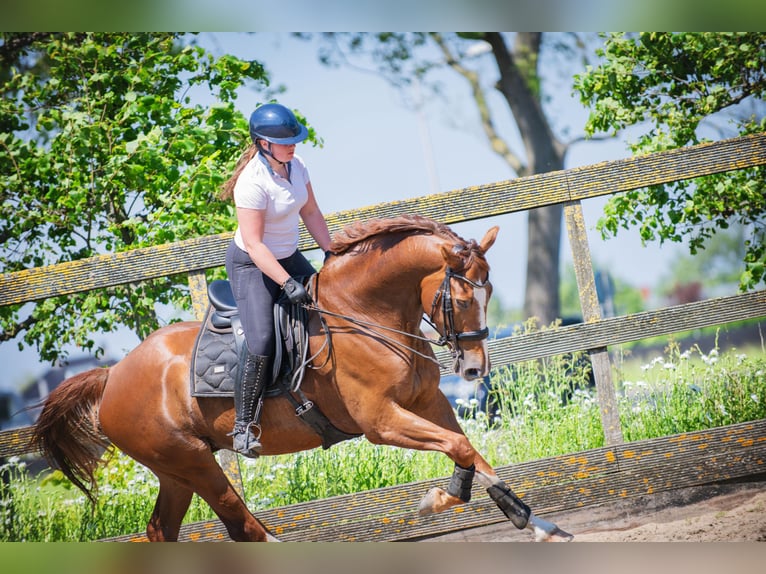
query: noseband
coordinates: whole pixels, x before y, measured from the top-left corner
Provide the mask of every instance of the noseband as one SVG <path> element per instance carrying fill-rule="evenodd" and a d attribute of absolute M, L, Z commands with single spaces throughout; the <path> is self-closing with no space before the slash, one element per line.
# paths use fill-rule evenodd
<path fill-rule="evenodd" d="M 444 328 L 444 332 L 437 343 L 442 346 L 448 343 L 454 354 L 458 352 L 458 346 L 460 341 L 479 341 L 487 338 L 489 331 L 487 327 L 479 330 L 460 332 L 455 331 L 454 309 L 450 283 L 453 278 L 466 282 L 475 289 L 486 289 L 487 283 L 479 284 L 462 275 L 457 274 L 448 266 L 445 272 L 445 277 L 439 288 L 435 293 L 428 322 L 438 332 L 434 324 L 434 316 L 438 302 L 441 297 L 441 308 Z"/>

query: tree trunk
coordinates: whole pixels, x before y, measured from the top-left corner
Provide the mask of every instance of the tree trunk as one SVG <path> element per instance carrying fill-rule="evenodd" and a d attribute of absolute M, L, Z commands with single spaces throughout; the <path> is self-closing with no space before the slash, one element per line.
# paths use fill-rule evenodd
<path fill-rule="evenodd" d="M 562 211 L 562 207 L 557 205 L 528 211 L 528 253 L 525 289 L 524 317 L 536 317 L 540 325 L 548 325 L 560 316 L 559 289 L 559 265 Z"/>
<path fill-rule="evenodd" d="M 517 33 L 513 52 L 509 51 L 501 33 L 488 33 L 485 38 L 491 45 L 500 73 L 497 87 L 507 101 L 516 121 L 526 152 L 526 169 L 517 175 L 524 176 L 563 169 L 563 151 L 552 132 L 541 106 L 538 85 L 537 63 L 542 33 Z M 536 317 L 540 325 L 546 325 L 558 318 L 560 313 L 559 292 L 559 264 L 562 212 L 562 206 L 549 206 L 528 212 L 528 254 L 524 309 L 525 318 Z"/>

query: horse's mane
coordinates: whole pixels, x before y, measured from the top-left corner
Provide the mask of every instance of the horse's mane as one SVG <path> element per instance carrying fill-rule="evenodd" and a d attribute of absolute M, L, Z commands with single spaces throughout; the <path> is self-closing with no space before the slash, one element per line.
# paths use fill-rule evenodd
<path fill-rule="evenodd" d="M 362 244 L 380 236 L 399 233 L 410 234 L 430 234 L 444 239 L 453 242 L 455 251 L 467 258 L 466 263 L 470 265 L 474 255 L 479 255 L 483 260 L 483 255 L 479 246 L 474 240 L 467 242 L 444 224 L 423 216 L 415 215 L 402 215 L 389 218 L 379 218 L 352 223 L 334 236 L 331 248 L 332 252 L 338 255 L 345 253 Z"/>

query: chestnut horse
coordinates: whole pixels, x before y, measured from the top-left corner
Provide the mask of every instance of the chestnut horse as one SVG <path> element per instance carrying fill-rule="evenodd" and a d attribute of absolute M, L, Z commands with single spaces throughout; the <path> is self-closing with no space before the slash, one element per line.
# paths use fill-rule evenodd
<path fill-rule="evenodd" d="M 421 499 L 420 514 L 436 513 L 469 501 L 474 475 L 515 527 L 531 529 L 537 540 L 568 540 L 572 536 L 538 517 L 508 488 L 466 438 L 446 397 L 439 390 L 440 372 L 430 343 L 419 328 L 425 314 L 452 352 L 455 372 L 468 380 L 485 376 L 490 368 L 487 347 L 486 309 L 492 288 L 485 253 L 495 241 L 498 227 L 491 228 L 480 242 L 463 240 L 444 225 L 420 216 L 405 216 L 352 225 L 334 237 L 333 254 L 311 283 L 314 301 L 309 322 L 309 346 L 314 365 L 306 370 L 301 389 L 337 429 L 350 435 L 364 435 L 371 443 L 442 452 L 456 464 L 448 489 L 433 488 Z M 150 541 L 175 541 L 194 492 L 207 502 L 221 520 L 233 541 L 276 540 L 248 509 L 213 456 L 218 449 L 231 449 L 234 412 L 232 399 L 191 397 L 189 383 L 191 354 L 200 322 L 169 324 L 150 335 L 116 365 L 79 374 L 65 381 L 49 395 L 36 425 L 34 442 L 47 458 L 94 501 L 97 489 L 94 474 L 108 440 L 159 478 L 159 493 L 146 532 Z M 266 398 L 261 423 L 262 456 L 316 449 L 323 440 L 295 415 L 294 407 L 284 395 Z"/>

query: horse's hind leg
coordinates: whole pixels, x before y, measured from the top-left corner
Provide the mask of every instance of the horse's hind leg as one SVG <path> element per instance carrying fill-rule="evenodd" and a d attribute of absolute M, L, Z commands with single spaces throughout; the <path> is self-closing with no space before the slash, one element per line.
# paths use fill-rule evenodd
<path fill-rule="evenodd" d="M 153 460 L 151 469 L 160 481 L 160 490 L 151 519 L 147 527 L 147 537 L 152 541 L 166 541 L 177 540 L 182 520 L 189 506 L 193 493 L 197 493 L 214 511 L 226 528 L 233 541 L 261 541 L 276 540 L 248 509 L 229 481 L 209 448 L 200 441 L 188 440 L 183 443 L 179 441 L 161 445 L 158 449 L 160 464 Z"/>
<path fill-rule="evenodd" d="M 276 541 L 259 520 L 249 511 L 241 497 L 236 492 L 210 450 L 200 450 L 196 451 L 194 457 L 188 457 L 183 463 L 179 462 L 173 469 L 173 475 L 176 480 L 183 483 L 188 489 L 192 490 L 205 500 L 223 523 L 233 541 Z"/>
<path fill-rule="evenodd" d="M 159 492 L 146 532 L 148 539 L 153 542 L 168 541 L 177 541 L 182 521 L 189 507 L 193 493 L 190 489 L 182 485 L 173 478 L 166 476 L 158 476 L 160 485 Z"/>

